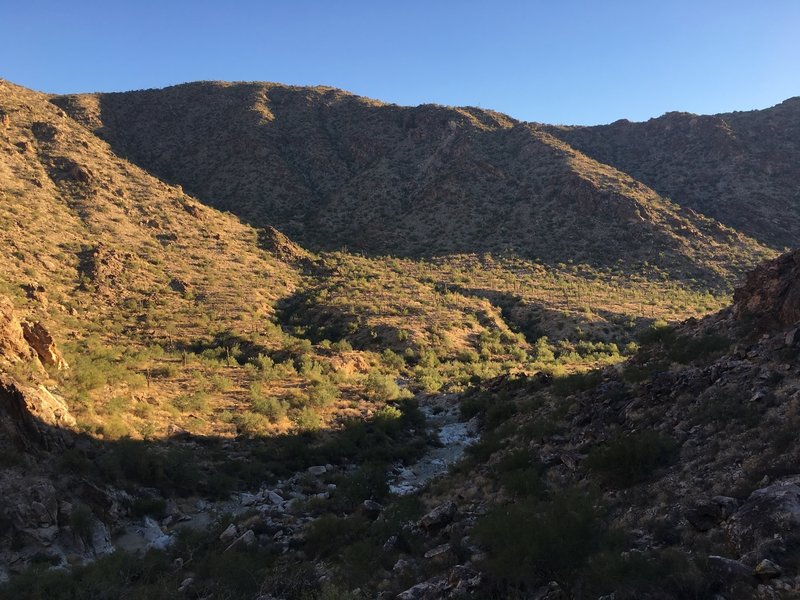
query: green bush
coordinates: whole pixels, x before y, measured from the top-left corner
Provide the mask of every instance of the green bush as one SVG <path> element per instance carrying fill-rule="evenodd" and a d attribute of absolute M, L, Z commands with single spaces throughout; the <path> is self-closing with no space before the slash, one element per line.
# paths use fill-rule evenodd
<path fill-rule="evenodd" d="M 678 445 L 672 438 L 650 431 L 620 435 L 591 450 L 586 461 L 588 467 L 602 477 L 605 482 L 614 487 L 628 487 L 647 480 L 657 468 L 671 465 L 678 458 Z"/>
<path fill-rule="evenodd" d="M 591 557 L 612 544 L 613 539 L 603 521 L 601 512 L 595 505 L 595 499 L 577 492 L 567 492 L 548 502 L 532 498 L 521 500 L 512 505 L 494 509 L 477 523 L 474 531 L 477 539 L 489 550 L 484 568 L 491 578 L 511 589 L 523 587 L 530 589 L 554 580 L 567 590 L 578 587 L 577 573 L 586 566 Z"/>
<path fill-rule="evenodd" d="M 394 377 L 373 371 L 369 373 L 365 381 L 364 386 L 366 392 L 369 398 L 375 401 L 385 402 L 395 400 L 401 397 L 402 391 L 398 385 Z"/>
<path fill-rule="evenodd" d="M 682 336 L 677 337 L 669 349 L 668 354 L 669 358 L 674 361 L 682 364 L 686 364 L 700 358 L 706 357 L 712 354 L 726 350 L 731 344 L 731 340 L 722 335 L 711 334 L 695 338 Z"/>
<path fill-rule="evenodd" d="M 88 543 L 91 537 L 94 528 L 95 518 L 91 509 L 85 504 L 76 502 L 72 508 L 69 519 L 69 523 L 73 533 L 76 537 Z"/>
<path fill-rule="evenodd" d="M 529 450 L 518 450 L 510 453 L 503 458 L 496 467 L 495 472 L 499 474 L 500 482 L 509 492 L 518 497 L 542 496 L 545 488 L 541 476 L 543 470 L 542 466 Z"/>

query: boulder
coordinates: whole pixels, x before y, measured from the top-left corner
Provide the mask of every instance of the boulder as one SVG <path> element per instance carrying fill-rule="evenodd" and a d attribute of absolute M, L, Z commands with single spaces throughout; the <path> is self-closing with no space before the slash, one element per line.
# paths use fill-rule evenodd
<path fill-rule="evenodd" d="M 743 286 L 736 289 L 734 293 L 733 315 L 737 318 L 753 318 L 763 326 L 790 325 L 800 320 L 800 250 L 795 250 L 763 264 L 749 273 Z"/>
<path fill-rule="evenodd" d="M 232 522 L 219 536 L 220 541 L 228 544 L 238 535 L 238 531 L 237 526 Z"/>
<path fill-rule="evenodd" d="M 238 549 L 249 547 L 253 546 L 256 542 L 256 536 L 253 530 L 248 530 L 230 544 L 224 551 L 224 553 Z"/>
<path fill-rule="evenodd" d="M 76 422 L 63 399 L 51 393 L 42 385 L 37 387 L 25 386 L 4 375 L 0 375 L 0 428 L 4 428 L 11 439 L 20 447 L 27 449 L 38 446 L 47 450 L 59 450 L 70 446 L 74 440 L 67 428 L 74 427 Z"/>
<path fill-rule="evenodd" d="M 26 322 L 21 323 L 24 337 L 28 344 L 36 353 L 43 364 L 47 366 L 53 366 L 59 371 L 67 369 L 68 365 L 61 354 L 48 330 L 39 322 Z"/>
<path fill-rule="evenodd" d="M 708 556 L 708 568 L 709 574 L 714 583 L 727 586 L 737 582 L 750 582 L 752 579 L 752 570 L 739 561 L 715 555 Z"/>
<path fill-rule="evenodd" d="M 23 332 L 22 325 L 18 319 L 12 304 L 7 298 L 0 296 L 0 358 L 16 362 L 21 361 L 26 362 L 33 361 L 37 356 L 26 340 Z"/>
<path fill-rule="evenodd" d="M 373 520 L 378 518 L 384 509 L 382 505 L 372 500 L 367 499 L 363 502 L 361 506 L 362 513 L 368 518 Z"/>
<path fill-rule="evenodd" d="M 742 506 L 733 515 L 728 522 L 727 531 L 733 545 L 741 555 L 746 553 L 765 543 L 770 542 L 778 538 L 800 538 L 800 484 L 794 480 L 781 481 L 753 492 Z"/>
<path fill-rule="evenodd" d="M 456 504 L 452 501 L 448 501 L 433 509 L 421 518 L 418 524 L 422 529 L 431 530 L 440 529 L 453 521 L 457 510 Z"/>

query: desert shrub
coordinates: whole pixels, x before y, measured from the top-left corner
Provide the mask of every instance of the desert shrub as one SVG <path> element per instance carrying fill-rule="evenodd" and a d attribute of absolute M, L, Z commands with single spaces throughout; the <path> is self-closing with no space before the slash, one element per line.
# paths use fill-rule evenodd
<path fill-rule="evenodd" d="M 362 517 L 357 516 L 341 517 L 327 513 L 308 524 L 305 531 L 305 548 L 308 553 L 315 558 L 326 557 L 339 552 L 342 547 L 358 539 L 365 530 L 367 523 Z"/>
<path fill-rule="evenodd" d="M 586 461 L 589 468 L 601 476 L 606 483 L 615 487 L 628 487 L 647 480 L 657 468 L 670 465 L 678 458 L 678 444 L 670 437 L 651 431 L 644 431 L 636 433 L 619 435 L 600 446 L 595 447 L 589 454 Z"/>
<path fill-rule="evenodd" d="M 251 399 L 251 405 L 253 412 L 266 417 L 274 424 L 285 418 L 287 414 L 287 407 L 282 401 L 276 398 L 268 396 L 259 396 Z"/>
<path fill-rule="evenodd" d="M 321 417 L 316 411 L 309 407 L 305 407 L 298 411 L 293 417 L 293 421 L 298 429 L 302 431 L 312 431 L 321 428 L 323 423 Z"/>
<path fill-rule="evenodd" d="M 415 373 L 415 377 L 416 381 L 422 390 L 428 393 L 435 393 L 439 391 L 444 384 L 443 378 L 439 372 L 432 368 L 427 368 L 425 369 L 418 369 Z"/>
<path fill-rule="evenodd" d="M 484 566 L 488 574 L 500 584 L 512 589 L 529 588 L 554 580 L 567 590 L 579 585 L 576 574 L 586 566 L 590 558 L 612 544 L 613 540 L 603 520 L 602 513 L 596 506 L 595 498 L 572 491 L 568 491 L 549 501 L 528 498 L 511 505 L 494 509 L 477 523 L 474 531 L 477 539 L 488 548 L 488 558 Z"/>
<path fill-rule="evenodd" d="M 207 408 L 208 396 L 202 392 L 196 392 L 196 393 L 185 395 L 180 395 L 172 400 L 172 405 L 182 412 L 195 411 L 203 411 Z"/>
<path fill-rule="evenodd" d="M 215 374 L 210 378 L 210 382 L 212 389 L 218 392 L 225 392 L 229 390 L 233 387 L 233 381 L 229 378 L 225 376 L 219 374 Z"/>
<path fill-rule="evenodd" d="M 271 357 L 263 353 L 259 353 L 250 361 L 259 371 L 263 379 L 267 379 L 272 375 L 275 364 Z"/>
<path fill-rule="evenodd" d="M 328 406 L 335 402 L 339 398 L 340 394 L 339 389 L 327 380 L 319 380 L 312 383 L 307 389 L 307 398 L 310 405 L 314 407 L 320 408 Z"/>
<path fill-rule="evenodd" d="M 537 339 L 534 345 L 533 352 L 533 359 L 538 362 L 545 363 L 553 362 L 555 359 L 555 355 L 552 346 L 550 345 L 547 337 L 544 336 Z"/>
<path fill-rule="evenodd" d="M 381 361 L 383 365 L 392 370 L 399 371 L 405 367 L 405 362 L 404 358 L 400 356 L 389 348 L 385 348 L 381 354 Z"/>
<path fill-rule="evenodd" d="M 458 360 L 465 363 L 476 363 L 480 361 L 480 355 L 474 350 L 470 349 L 466 349 L 459 352 L 458 356 Z"/>
<path fill-rule="evenodd" d="M 250 437 L 258 436 L 267 434 L 270 430 L 271 420 L 265 415 L 249 411 L 237 412 L 233 417 L 233 422 L 236 427 L 239 434 Z"/>
<path fill-rule="evenodd" d="M 70 514 L 69 521 L 70 526 L 74 535 L 86 542 L 90 540 L 95 524 L 95 517 L 91 509 L 86 505 L 82 503 L 76 502 L 73 506 Z"/>
<path fill-rule="evenodd" d="M 148 369 L 148 373 L 150 377 L 154 378 L 165 379 L 174 378 L 178 374 L 179 370 L 175 365 L 171 364 L 164 364 Z"/>
<path fill-rule="evenodd" d="M 369 373 L 365 381 L 364 386 L 366 392 L 370 399 L 377 401 L 389 401 L 397 399 L 401 396 L 402 391 L 393 377 L 373 371 Z"/>
<path fill-rule="evenodd" d="M 331 344 L 331 349 L 337 352 L 341 353 L 345 352 L 349 352 L 353 350 L 353 348 L 349 341 L 343 339 L 338 341 Z"/>
<path fill-rule="evenodd" d="M 674 328 L 670 327 L 666 321 L 662 320 L 656 320 L 648 328 L 641 332 L 638 336 L 639 343 L 642 345 L 650 345 L 658 343 L 667 343 L 674 339 L 675 335 Z"/>
<path fill-rule="evenodd" d="M 510 453 L 501 460 L 496 467 L 495 472 L 499 475 L 499 479 L 503 486 L 511 493 L 519 497 L 540 496 L 544 490 L 544 484 L 541 478 L 543 467 L 529 450 L 518 450 Z"/>
<path fill-rule="evenodd" d="M 677 337 L 669 349 L 668 354 L 669 358 L 674 361 L 679 363 L 686 364 L 694 360 L 705 357 L 711 354 L 726 350 L 731 344 L 731 340 L 721 335 L 710 334 L 695 338 L 683 336 Z"/>
<path fill-rule="evenodd" d="M 600 371 L 591 371 L 583 373 L 576 373 L 554 378 L 552 388 L 554 393 L 561 396 L 567 396 L 588 390 L 596 386 L 602 380 L 602 375 Z"/>

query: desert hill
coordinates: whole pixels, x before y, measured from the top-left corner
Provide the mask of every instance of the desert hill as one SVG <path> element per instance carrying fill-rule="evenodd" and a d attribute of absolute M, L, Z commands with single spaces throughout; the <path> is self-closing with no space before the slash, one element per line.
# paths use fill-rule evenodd
<path fill-rule="evenodd" d="M 230 211 L 257 226 L 271 225 L 313 250 L 349 249 L 375 255 L 427 257 L 458 253 L 505 252 L 554 264 L 570 260 L 601 267 L 651 264 L 678 277 L 719 280 L 769 253 L 768 248 L 713 219 L 683 207 L 679 196 L 669 200 L 623 171 L 585 155 L 536 124 L 521 123 L 493 111 L 427 105 L 411 108 L 389 105 L 330 88 L 299 88 L 267 83 L 195 83 L 158 90 L 52 98 L 53 102 L 107 141 L 116 152 L 167 181 L 177 183 L 207 204 Z"/>
<path fill-rule="evenodd" d="M 623 120 L 608 125 L 593 127 L 546 127 L 550 133 L 591 157 L 631 175 L 663 196 L 727 225 L 774 248 L 797 247 L 800 228 L 800 197 L 795 183 L 800 173 L 800 98 L 791 98 L 769 109 L 708 115 L 669 113 L 642 123 L 634 123 Z"/>
<path fill-rule="evenodd" d="M 59 97 L 0 82 L 0 433 L 0 597 L 66 599 L 97 597 L 164 598 L 548 598 L 791 598 L 797 596 L 797 447 L 798 255 L 794 252 L 761 265 L 729 296 L 744 269 L 794 240 L 793 102 L 759 113 L 713 117 L 675 116 L 676 139 L 656 136 L 651 148 L 632 133 L 632 151 L 607 130 L 520 123 L 493 111 L 435 106 L 400 108 L 328 88 L 296 88 L 274 84 L 199 83 L 152 91 Z M 731 162 L 693 119 L 753 132 Z M 728 212 L 707 182 L 711 176 L 730 192 Z M 636 162 L 666 171 L 651 182 Z"/>

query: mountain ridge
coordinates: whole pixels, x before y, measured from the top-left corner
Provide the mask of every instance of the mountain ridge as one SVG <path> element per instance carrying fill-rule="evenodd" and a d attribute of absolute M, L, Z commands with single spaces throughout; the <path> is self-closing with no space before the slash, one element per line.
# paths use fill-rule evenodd
<path fill-rule="evenodd" d="M 666 199 L 630 175 L 569 146 L 550 127 L 519 122 L 493 111 L 425 105 L 409 108 L 374 101 L 329 88 L 308 88 L 259 83 L 198 83 L 140 92 L 59 97 L 51 99 L 106 140 L 120 153 L 165 179 L 179 184 L 213 206 L 233 212 L 257 226 L 271 225 L 314 250 L 331 250 L 344 247 L 377 255 L 431 256 L 469 251 L 512 252 L 552 263 L 570 259 L 610 267 L 623 258 L 631 264 L 653 263 L 667 270 L 702 271 L 701 277 L 720 280 L 722 265 L 753 265 L 740 251 L 765 258 L 771 252 L 759 244 L 723 230 L 703 216 Z M 666 258 L 653 251 L 654 246 L 673 250 Z"/>

